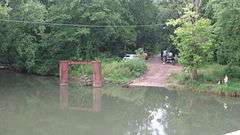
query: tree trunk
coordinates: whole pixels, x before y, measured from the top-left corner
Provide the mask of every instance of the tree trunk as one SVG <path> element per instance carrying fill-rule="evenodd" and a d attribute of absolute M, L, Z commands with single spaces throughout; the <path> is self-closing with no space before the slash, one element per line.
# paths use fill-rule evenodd
<path fill-rule="evenodd" d="M 191 72 L 191 79 L 193 80 L 197 80 L 198 78 L 198 74 L 197 69 L 193 69 Z"/>

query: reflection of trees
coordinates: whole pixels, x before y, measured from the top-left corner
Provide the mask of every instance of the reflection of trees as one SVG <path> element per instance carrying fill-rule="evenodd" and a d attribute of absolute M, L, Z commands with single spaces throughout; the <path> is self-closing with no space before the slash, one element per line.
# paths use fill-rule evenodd
<path fill-rule="evenodd" d="M 219 104 L 214 97 L 209 96 L 200 94 L 194 94 L 190 92 L 181 92 L 165 91 L 157 89 L 152 88 L 150 89 L 145 89 L 143 96 L 141 96 L 143 91 L 136 90 L 133 92 L 128 92 L 124 91 L 124 95 L 131 95 L 129 99 L 134 105 L 134 98 L 137 102 L 136 101 L 136 105 L 140 106 L 140 110 L 133 109 L 125 110 L 129 112 L 128 113 L 126 120 L 128 120 L 129 132 L 142 134 L 144 133 L 149 134 L 154 133 L 151 126 L 151 122 L 154 118 L 154 115 L 150 115 L 149 111 L 150 112 L 156 112 L 160 110 L 164 113 L 164 117 L 162 117 L 157 121 L 162 124 L 158 128 L 164 127 L 167 134 L 189 135 L 196 134 L 222 134 L 227 131 L 236 130 L 239 128 L 240 121 L 237 116 L 237 111 L 238 113 L 240 109 L 238 104 L 233 105 L 232 101 L 229 101 L 229 106 L 232 105 L 237 107 L 229 107 L 230 110 L 225 111 L 222 103 Z M 129 100 L 121 95 L 116 96 L 122 92 L 114 93 L 113 90 L 113 95 L 122 99 Z M 220 100 L 225 102 L 225 98 Z M 138 104 L 140 100 L 142 104 Z M 137 93 L 140 92 L 141 94 Z"/>
<path fill-rule="evenodd" d="M 200 94 L 194 94 L 185 92 L 183 93 L 178 93 L 180 94 L 176 98 L 175 104 L 172 104 L 174 109 L 169 113 L 167 121 L 168 121 L 169 130 L 169 134 L 173 134 L 184 135 L 193 134 L 198 135 L 205 134 L 209 134 L 213 135 L 222 134 L 229 130 L 234 130 L 234 127 L 237 128 L 236 124 L 233 124 L 236 122 L 239 124 L 240 121 L 237 122 L 236 119 L 232 117 L 232 113 L 227 112 L 229 111 L 224 111 L 224 108 L 222 104 L 218 104 L 214 98 L 215 97 L 212 97 Z M 231 120 L 236 121 L 234 122 L 230 122 Z"/>
<path fill-rule="evenodd" d="M 122 104 L 117 107 L 119 107 L 118 109 L 122 115 L 121 114 L 121 119 L 124 119 L 120 122 L 125 122 L 125 124 L 123 123 L 125 129 L 127 129 L 126 132 L 132 134 L 151 134 L 155 129 L 152 127 L 151 122 L 155 119 L 153 113 L 154 112 L 159 110 L 161 107 L 163 111 L 165 107 L 165 104 L 158 104 L 165 102 L 165 95 L 161 94 L 158 93 L 159 90 L 137 89 L 133 90 L 122 90 L 120 89 L 116 90 L 112 89 L 114 90 L 105 90 L 104 93 L 110 97 L 118 97 L 117 100 L 123 100 L 120 102 L 127 102 L 124 104 Z M 163 119 L 160 124 L 164 126 L 166 126 L 166 122 L 164 122 L 164 118 L 162 117 Z"/>

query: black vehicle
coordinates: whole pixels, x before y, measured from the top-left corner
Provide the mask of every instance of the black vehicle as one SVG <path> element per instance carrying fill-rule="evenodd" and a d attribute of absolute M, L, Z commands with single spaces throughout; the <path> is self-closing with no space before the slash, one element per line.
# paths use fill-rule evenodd
<path fill-rule="evenodd" d="M 161 53 L 161 58 L 162 62 L 170 64 L 173 64 L 174 66 L 175 62 L 175 61 L 173 53 L 169 51 L 166 50 Z"/>

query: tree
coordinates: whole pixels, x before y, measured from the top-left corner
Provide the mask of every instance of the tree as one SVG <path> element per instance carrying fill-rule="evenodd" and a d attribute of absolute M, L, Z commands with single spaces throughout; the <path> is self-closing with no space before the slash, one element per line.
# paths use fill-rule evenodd
<path fill-rule="evenodd" d="M 207 5 L 206 12 L 206 16 L 211 17 L 214 23 L 214 28 L 215 32 L 217 35 L 217 44 L 218 44 L 216 53 L 217 55 L 217 61 L 221 64 L 227 64 L 231 66 L 240 66 L 240 15 L 239 17 L 240 11 L 240 1 L 238 0 L 210 0 L 210 1 Z"/>
<path fill-rule="evenodd" d="M 11 23 L 2 21 L 0 24 L 1 29 L 1 33 L 0 38 L 2 42 L 1 43 L 0 52 L 2 56 L 0 59 L 0 62 L 4 64 L 14 64 L 20 67 L 26 71 L 27 71 L 31 72 L 35 66 L 35 54 L 38 49 L 38 43 L 40 42 L 42 35 L 44 31 L 44 26 L 35 24 L 27 23 Z M 43 22 L 46 11 L 45 6 L 40 3 L 39 1 L 30 0 L 27 0 L 23 1 L 19 1 L 15 3 L 17 1 L 9 1 L 7 7 L 12 9 L 8 12 L 8 17 L 3 19 L 8 20 L 17 20 L 24 21 L 39 22 Z"/>
<path fill-rule="evenodd" d="M 155 0 L 2 0 L 0 3 L 0 18 L 12 21 L 0 21 L 0 63 L 4 64 L 17 66 L 27 72 L 41 74 L 52 74 L 57 72 L 58 64 L 58 60 L 93 60 L 97 57 L 115 57 L 122 56 L 126 53 L 132 53 L 139 48 L 144 48 L 145 51 L 153 52 L 157 52 L 172 45 L 168 37 L 173 33 L 174 27 L 167 27 L 165 23 L 169 18 L 178 18 L 180 15 L 178 10 L 187 2 L 193 0 L 163 0 L 159 1 Z"/>
<path fill-rule="evenodd" d="M 177 28 L 174 33 L 175 34 L 172 38 L 176 46 L 180 53 L 179 54 L 179 62 L 184 66 L 186 70 L 191 72 L 191 77 L 194 81 L 198 78 L 198 74 L 197 69 L 203 65 L 205 63 L 212 57 L 213 53 L 213 29 L 210 20 L 202 18 L 198 18 L 198 14 L 197 13 L 193 11 L 193 7 L 192 5 L 188 5 L 184 10 L 184 15 L 178 19 L 172 20 L 171 20 L 166 24 L 170 25 L 177 26 Z"/>
<path fill-rule="evenodd" d="M 12 9 L 8 7 L 7 4 L 1 4 L 0 2 L 0 17 L 1 19 L 7 17 L 9 13 L 9 11 Z"/>

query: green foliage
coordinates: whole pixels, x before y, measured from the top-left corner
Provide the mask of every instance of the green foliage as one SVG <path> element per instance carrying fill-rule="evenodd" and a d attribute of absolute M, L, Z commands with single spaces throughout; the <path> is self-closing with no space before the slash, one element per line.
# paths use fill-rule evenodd
<path fill-rule="evenodd" d="M 234 67 L 233 69 L 229 69 L 229 66 L 216 64 L 210 64 L 212 65 L 207 65 L 199 69 L 200 79 L 196 81 L 191 79 L 189 74 L 185 73 L 177 74 L 173 75 L 171 78 L 175 80 L 180 84 L 184 85 L 192 89 L 198 90 L 201 91 L 207 91 L 224 92 L 228 93 L 229 92 L 240 92 L 240 87 L 239 83 L 240 79 L 240 67 Z M 229 82 L 226 84 L 218 84 L 218 81 L 223 81 L 223 80 L 226 74 L 229 78 Z"/>
<path fill-rule="evenodd" d="M 1 2 L 0 5 L 0 19 L 4 18 L 8 16 L 9 12 L 11 9 L 12 8 L 10 8 L 5 4 L 1 5 Z"/>
<path fill-rule="evenodd" d="M 184 15 L 180 18 L 175 20 L 171 20 L 166 24 L 170 25 L 177 26 L 179 27 L 175 30 L 175 36 L 172 37 L 173 40 L 176 45 L 176 46 L 180 53 L 179 54 L 179 60 L 178 58 L 179 63 L 183 65 L 187 70 L 192 71 L 197 69 L 205 64 L 212 57 L 214 44 L 213 43 L 213 28 L 212 28 L 210 20 L 202 18 L 198 18 L 198 15 L 193 11 L 192 10 L 193 6 L 189 5 L 184 9 Z"/>
<path fill-rule="evenodd" d="M 218 36 L 217 39 L 217 43 L 218 45 L 216 55 L 217 53 L 217 59 L 219 63 L 224 64 L 228 64 L 233 65 L 240 66 L 240 15 L 239 17 L 240 11 L 240 4 L 239 0 L 210 0 L 210 1 L 207 5 L 206 11 L 206 15 L 210 16 L 214 21 L 214 24 L 215 32 Z"/>
<path fill-rule="evenodd" d="M 145 53 L 144 55 L 144 49 L 142 48 L 138 48 L 140 49 L 135 50 L 135 52 L 139 58 L 144 59 L 145 55 L 144 57 Z"/>
<path fill-rule="evenodd" d="M 103 74 L 106 80 L 111 82 L 114 83 L 124 83 L 128 82 L 128 81 L 140 76 L 141 75 L 147 70 L 147 66 L 143 59 L 134 59 L 133 60 L 123 61 L 114 61 L 114 62 L 103 65 Z"/>
<path fill-rule="evenodd" d="M 89 1 L 81 0 L 63 0 L 59 1 L 51 0 L 4 0 L 0 2 L 0 18 L 26 22 L 12 22 L 0 21 L 0 64 L 15 65 L 20 67 L 27 72 L 45 75 L 58 73 L 58 60 L 93 60 L 103 54 L 106 54 L 110 57 L 122 56 L 127 53 L 133 53 L 135 49 L 142 48 L 147 51 L 156 52 L 171 45 L 168 36 L 173 32 L 173 28 L 164 26 L 165 21 L 170 18 L 176 18 L 178 15 L 178 4 L 182 5 L 181 0 L 173 3 L 166 0 L 161 2 L 145 0 L 94 0 Z M 104 26 L 131 26 L 129 27 L 80 27 L 61 25 L 54 25 L 40 24 L 43 23 L 57 23 L 83 25 Z M 144 27 L 140 25 L 154 25 Z M 169 10 L 170 7 L 175 10 Z"/>
<path fill-rule="evenodd" d="M 135 59 L 126 61 L 115 59 L 108 59 L 104 58 L 106 59 L 102 59 L 102 64 L 101 62 L 102 67 L 102 71 L 104 79 L 108 82 L 119 84 L 121 83 L 125 83 L 140 76 L 141 75 L 147 70 L 147 66 L 144 60 L 142 59 Z M 90 79 L 92 76 L 92 66 L 90 65 L 73 65 L 75 66 L 71 66 L 69 70 L 70 75 L 74 78 L 84 77 Z"/>
<path fill-rule="evenodd" d="M 240 67 L 238 66 L 228 66 L 230 65 L 226 66 L 225 70 L 225 74 L 226 74 L 232 78 L 236 78 L 240 79 Z"/>
<path fill-rule="evenodd" d="M 201 68 L 200 70 L 200 74 L 202 74 L 204 79 L 204 81 L 212 82 L 216 82 L 216 81 L 224 78 L 226 74 L 230 79 L 240 79 L 240 67 L 234 66 L 223 65 L 215 64 L 210 64 L 212 65 L 207 65 Z"/>
<path fill-rule="evenodd" d="M 35 25 L 27 24 L 29 23 L 14 24 L 6 22 L 1 22 L 0 25 L 1 29 L 0 30 L 1 31 L 0 38 L 2 42 L 1 41 L 0 54 L 1 55 L 0 62 L 3 64 L 14 64 L 18 66 L 27 71 L 31 72 L 35 68 L 36 60 L 36 53 L 38 49 L 40 40 L 42 35 L 44 31 L 44 26 Z M 15 7 L 13 7 L 11 2 L 9 2 L 8 9 L 12 9 L 8 11 L 8 18 L 3 18 L 6 19 L 14 19 L 30 21 L 37 21 L 42 22 L 46 13 L 46 9 L 44 5 L 37 1 L 28 0 L 26 1 L 22 1 L 20 5 L 15 5 Z"/>
<path fill-rule="evenodd" d="M 198 80 L 191 80 L 190 77 L 191 75 L 184 73 L 174 76 L 180 83 L 188 86 L 194 89 L 200 90 L 204 90 L 208 91 L 210 90 L 220 92 L 239 92 L 240 90 L 239 88 L 240 70 L 239 66 L 240 62 L 240 51 L 239 47 L 240 41 L 239 25 L 240 20 L 239 16 L 240 12 L 239 8 L 240 4 L 239 0 L 205 0 L 203 6 L 204 16 L 209 18 L 214 25 L 210 26 L 210 21 L 205 19 L 205 21 L 201 20 L 203 21 L 199 24 L 205 24 L 202 22 L 205 22 L 206 31 L 201 33 L 200 35 L 197 35 L 195 39 L 200 37 L 203 39 L 208 39 L 204 36 L 208 36 L 210 41 L 209 44 L 203 43 L 208 46 L 204 52 L 203 50 L 200 57 L 196 57 L 201 64 L 195 63 L 197 68 L 204 66 L 198 70 L 200 75 Z M 175 33 L 178 38 L 179 33 L 180 33 L 185 42 L 182 44 L 183 46 L 194 40 L 190 40 L 197 32 L 194 31 L 187 33 L 197 26 L 196 23 L 202 19 L 198 19 L 197 20 L 198 16 L 189 10 L 187 11 L 190 16 L 184 15 L 181 18 L 174 21 L 170 21 L 171 25 L 180 26 L 182 27 L 189 18 L 193 17 L 192 21 L 195 25 L 188 29 L 186 26 L 186 30 L 177 28 L 178 34 L 176 31 Z M 202 61 L 209 61 L 209 54 L 212 55 L 212 50 L 214 49 L 215 60 L 219 63 L 225 65 L 214 64 L 206 66 Z M 223 79 L 226 74 L 230 79 L 229 84 L 224 84 L 218 85 L 217 82 Z M 191 50 L 186 53 L 186 57 L 187 56 L 191 55 L 192 59 L 194 54 L 200 55 L 197 53 L 201 52 L 198 47 L 197 51 Z M 178 45 L 182 42 L 182 39 L 174 38 L 175 43 Z M 180 63 L 184 63 L 181 59 L 182 52 L 185 52 L 180 50 Z M 185 62 L 191 62 L 191 59 L 189 59 Z M 210 34 L 214 32 L 214 37 Z M 208 49 L 210 52 L 206 53 Z M 211 40 L 214 38 L 216 40 Z M 202 57 L 205 55 L 207 57 Z"/>
<path fill-rule="evenodd" d="M 79 78 L 84 77 L 92 78 L 93 71 L 92 70 L 92 66 L 90 65 L 72 65 L 71 67 L 70 65 L 69 74 L 73 77 Z"/>
<path fill-rule="evenodd" d="M 215 90 L 218 91 L 228 93 L 236 92 L 240 92 L 240 87 L 239 82 L 231 82 L 225 85 L 217 85 Z"/>
<path fill-rule="evenodd" d="M 226 73 L 226 66 L 224 66 L 217 64 L 210 64 L 212 65 L 207 65 L 201 68 L 200 71 L 199 71 L 202 76 L 201 80 L 207 82 L 217 82 L 219 80 L 223 79 L 225 77 Z"/>
<path fill-rule="evenodd" d="M 140 49 L 135 50 L 135 53 L 138 55 L 142 55 L 144 53 L 144 49 L 142 48 L 138 48 Z"/>

